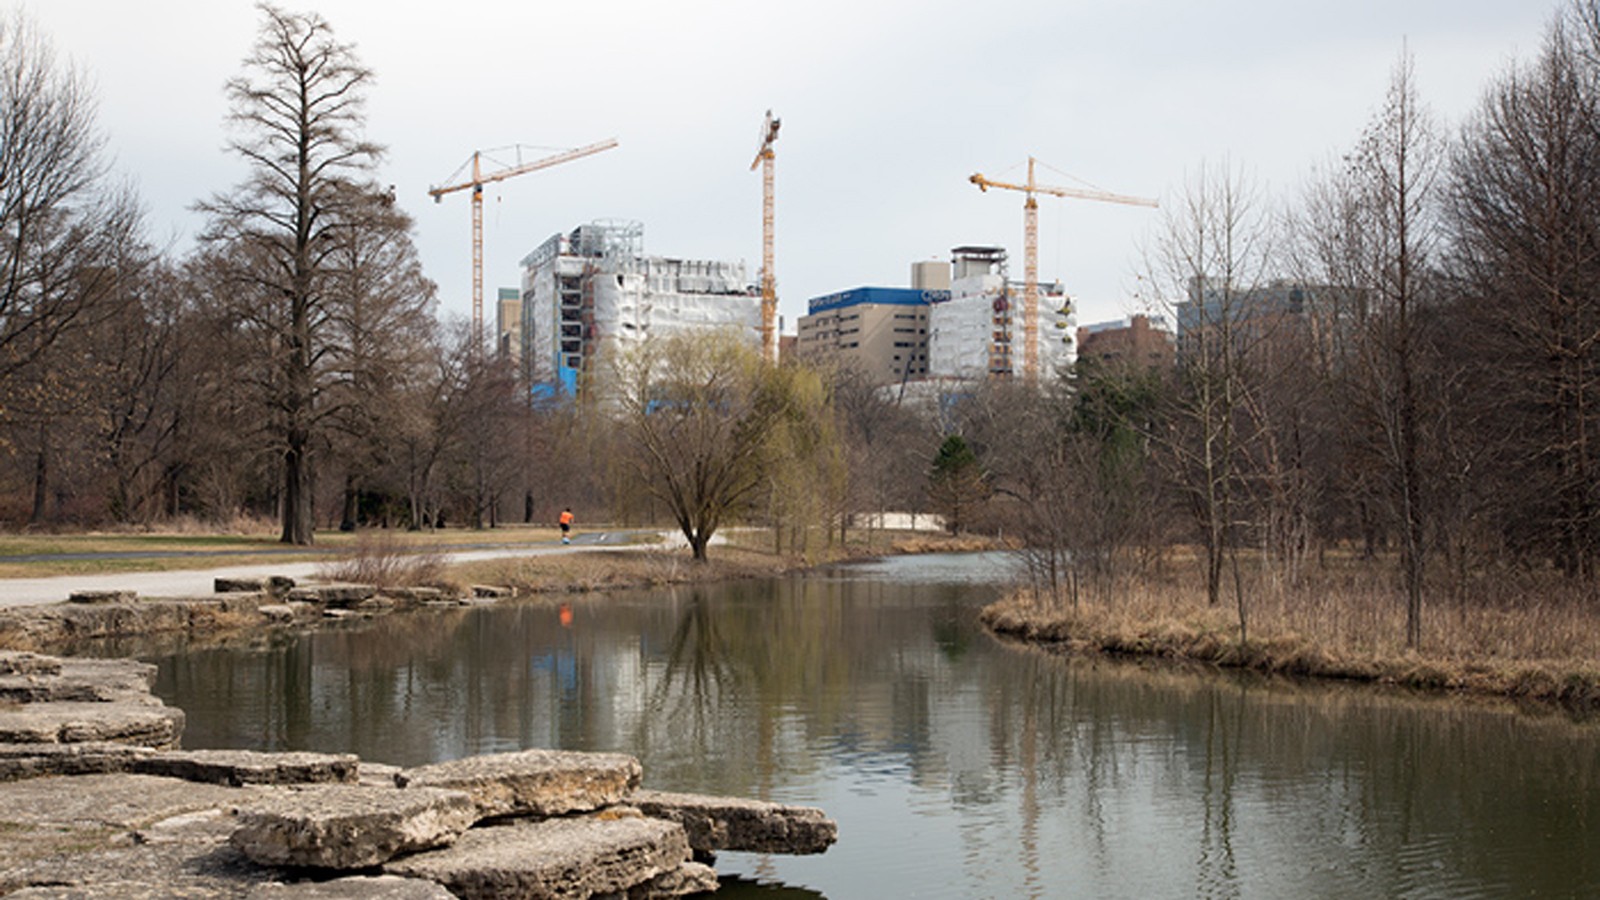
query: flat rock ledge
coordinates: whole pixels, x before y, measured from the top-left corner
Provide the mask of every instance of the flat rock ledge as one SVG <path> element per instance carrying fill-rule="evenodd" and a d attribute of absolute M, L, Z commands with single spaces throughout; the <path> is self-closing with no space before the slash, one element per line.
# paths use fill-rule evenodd
<path fill-rule="evenodd" d="M 235 812 L 239 825 L 230 837 L 230 843 L 255 862 L 265 865 L 351 870 L 377 866 L 401 854 L 451 844 L 478 819 L 471 799 L 465 792 L 423 788 L 406 790 L 344 785 L 319 785 L 292 788 Z"/>
<path fill-rule="evenodd" d="M 735 799 L 639 790 L 642 768 L 631 755 L 529 749 L 405 769 L 361 761 L 354 755 L 177 749 L 184 716 L 149 693 L 155 668 L 132 661 L 83 660 L 0 651 L 0 690 L 14 688 L 0 705 L 0 891 L 9 898 L 329 898 L 416 900 L 462 897 L 652 900 L 716 891 L 717 872 L 700 860 L 719 850 L 779 853 L 820 853 L 836 840 L 837 826 L 818 809 Z"/>
<path fill-rule="evenodd" d="M 386 864 L 385 872 L 436 881 L 460 898 L 549 897 L 586 897 L 621 894 L 681 869 L 691 859 L 685 831 L 674 823 L 643 818 L 598 818 L 554 819 L 473 829 L 447 849 L 412 856 Z"/>
<path fill-rule="evenodd" d="M 724 851 L 798 855 L 822 853 L 837 840 L 837 824 L 820 809 L 743 799 L 640 790 L 626 801 L 646 816 L 679 823 L 685 828 L 691 848 L 700 853 Z"/>
<path fill-rule="evenodd" d="M 504 816 L 551 816 L 595 810 L 619 803 L 639 786 L 643 771 L 637 759 L 623 754 L 587 753 L 541 750 L 523 751 L 479 756 L 403 770 L 394 777 L 400 787 L 432 787 L 465 791 L 472 797 L 482 819 Z"/>

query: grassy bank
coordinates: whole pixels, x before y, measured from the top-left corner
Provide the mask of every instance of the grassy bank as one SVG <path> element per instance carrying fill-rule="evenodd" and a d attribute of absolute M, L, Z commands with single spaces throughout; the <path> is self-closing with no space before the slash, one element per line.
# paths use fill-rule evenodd
<path fill-rule="evenodd" d="M 1588 709 L 1600 709 L 1600 609 L 1587 592 L 1552 576 L 1507 573 L 1471 586 L 1452 597 L 1425 600 L 1423 643 L 1417 651 L 1404 647 L 1405 605 L 1388 572 L 1376 567 L 1351 564 L 1318 572 L 1295 589 L 1278 588 L 1262 577 L 1247 578 L 1244 590 L 1245 639 L 1241 639 L 1240 613 L 1231 589 L 1220 607 L 1207 606 L 1199 572 L 1181 562 L 1161 573 L 1077 597 L 1048 597 L 1023 589 L 983 609 L 982 621 L 997 634 L 1071 651 L 1155 656 L 1270 672 L 1554 701 Z"/>

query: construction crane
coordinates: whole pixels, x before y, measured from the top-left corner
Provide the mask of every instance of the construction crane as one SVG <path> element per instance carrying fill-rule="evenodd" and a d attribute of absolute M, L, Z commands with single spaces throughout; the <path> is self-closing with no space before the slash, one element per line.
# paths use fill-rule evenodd
<path fill-rule="evenodd" d="M 1066 198 L 1086 199 L 1156 208 L 1156 200 L 1101 191 L 1043 185 L 1035 182 L 1035 158 L 1029 156 L 1027 162 L 1027 183 L 1021 185 L 989 179 L 980 173 L 970 176 L 969 181 L 986 192 L 990 187 L 1024 192 L 1026 196 L 1024 207 L 1024 264 L 1025 270 L 1023 315 L 1024 321 L 1024 377 L 1031 381 L 1037 379 L 1039 368 L 1038 337 L 1038 309 L 1037 206 L 1035 195 L 1040 193 Z"/>
<path fill-rule="evenodd" d="M 471 179 L 441 187 L 430 187 L 427 193 L 440 203 L 445 194 L 472 188 L 472 262 L 473 266 L 472 317 L 474 352 L 481 350 L 483 343 L 483 305 L 482 194 L 484 185 L 595 154 L 618 146 L 616 139 L 609 139 L 598 143 L 566 151 L 531 162 L 512 165 L 484 174 L 481 165 L 483 153 L 475 150 L 470 160 Z"/>
<path fill-rule="evenodd" d="M 776 363 L 778 359 L 776 320 L 777 301 L 774 274 L 774 143 L 777 137 L 781 121 L 768 110 L 762 127 L 759 148 L 749 170 L 754 171 L 758 165 L 762 168 L 763 186 L 763 259 L 761 273 L 762 318 L 761 325 L 761 338 L 764 358 L 770 363 Z"/>

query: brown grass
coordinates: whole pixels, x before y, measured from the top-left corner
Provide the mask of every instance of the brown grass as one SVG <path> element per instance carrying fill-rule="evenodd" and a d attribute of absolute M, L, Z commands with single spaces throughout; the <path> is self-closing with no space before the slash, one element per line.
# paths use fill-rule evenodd
<path fill-rule="evenodd" d="M 423 546 L 388 531 L 361 532 L 353 546 L 337 560 L 318 566 L 317 573 L 321 579 L 374 585 L 381 588 L 434 585 L 442 584 L 448 561 L 443 552 L 437 548 Z"/>
<path fill-rule="evenodd" d="M 714 547 L 705 563 L 694 563 L 687 550 L 628 550 L 558 554 L 488 560 L 451 567 L 448 578 L 458 584 L 494 584 L 516 587 L 520 592 L 537 593 L 577 592 L 722 581 L 773 575 L 799 567 L 800 561 L 752 549 L 733 547 Z"/>
<path fill-rule="evenodd" d="M 1404 600 L 1387 570 L 1348 565 L 1318 572 L 1310 582 L 1292 590 L 1274 586 L 1267 578 L 1251 577 L 1245 586 L 1246 640 L 1242 640 L 1238 611 L 1231 589 L 1220 607 L 1208 607 L 1193 563 L 1170 561 L 1166 573 L 1080 597 L 1077 605 L 1021 590 L 983 610 L 984 621 L 997 633 L 1068 649 L 1171 657 L 1270 672 L 1391 683 L 1409 686 L 1552 700 L 1588 707 L 1600 706 L 1600 609 L 1584 591 L 1553 576 L 1522 573 L 1483 581 L 1465 597 L 1424 599 L 1423 643 L 1417 651 L 1406 648 Z"/>

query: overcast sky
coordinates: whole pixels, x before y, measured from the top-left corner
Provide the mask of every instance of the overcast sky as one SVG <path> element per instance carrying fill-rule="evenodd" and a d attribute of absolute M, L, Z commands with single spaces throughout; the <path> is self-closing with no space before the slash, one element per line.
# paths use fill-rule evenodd
<path fill-rule="evenodd" d="M 1280 196 L 1294 192 L 1314 166 L 1352 144 L 1382 98 L 1393 63 L 1408 44 L 1424 102 L 1452 126 L 1474 107 L 1489 79 L 1537 51 L 1557 0 L 989 0 L 753 2 L 749 0 L 456 0 L 446 3 L 323 0 L 282 6 L 319 11 L 378 76 L 369 96 L 368 137 L 389 148 L 378 179 L 395 185 L 402 205 L 416 217 L 418 248 L 448 316 L 470 312 L 470 202 L 464 191 L 434 204 L 425 191 L 448 180 L 475 151 L 527 144 L 530 158 L 615 137 L 618 149 L 491 185 L 485 192 L 485 297 L 491 329 L 495 288 L 518 285 L 518 260 L 550 235 L 599 218 L 641 220 L 647 254 L 745 261 L 753 281 L 761 256 L 761 178 L 750 170 L 765 109 L 778 114 L 776 275 L 786 331 L 793 331 L 808 298 L 861 285 L 906 286 L 912 261 L 947 258 L 954 245 L 994 244 L 1010 250 L 1014 277 L 1022 276 L 1022 196 L 973 187 L 969 174 L 1022 181 L 1029 154 L 1047 164 L 1038 181 L 1156 197 L 1175 191 L 1200 164 L 1230 158 Z M 23 4 L 58 50 L 91 75 L 116 167 L 141 190 L 155 237 L 185 252 L 200 224 L 189 205 L 240 180 L 243 169 L 225 153 L 223 81 L 237 72 L 257 33 L 259 13 L 243 0 L 31 0 Z M 1117 318 L 1134 310 L 1139 246 L 1160 212 L 1108 203 L 1043 198 L 1040 213 L 1040 280 L 1061 280 L 1079 303 L 1081 323 Z"/>

